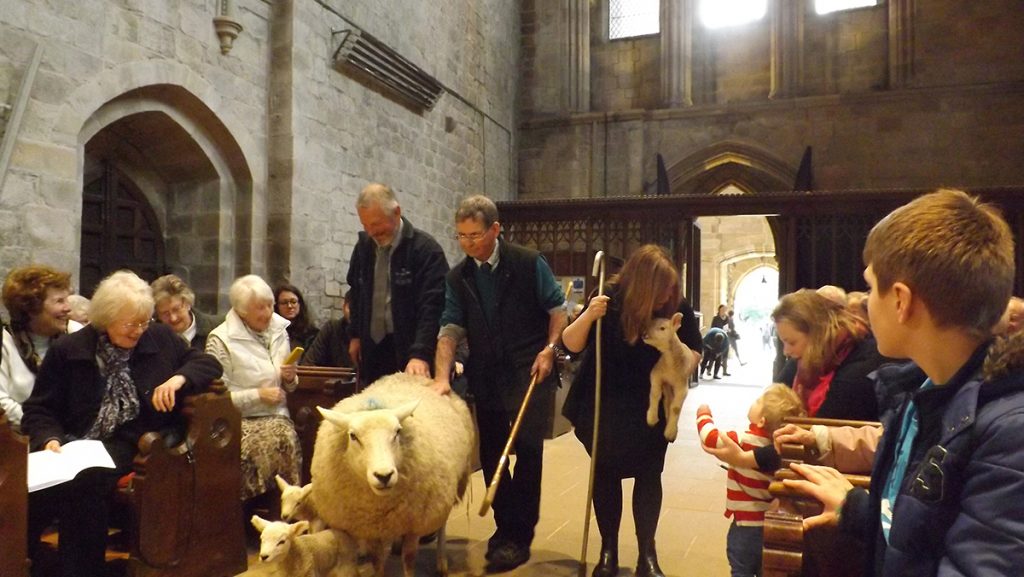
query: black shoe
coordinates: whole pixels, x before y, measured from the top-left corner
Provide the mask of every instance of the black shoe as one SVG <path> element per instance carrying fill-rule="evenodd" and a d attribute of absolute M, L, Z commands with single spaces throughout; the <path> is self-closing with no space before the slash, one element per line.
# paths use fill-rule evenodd
<path fill-rule="evenodd" d="M 640 554 L 635 574 L 635 577 L 665 577 L 658 563 L 657 556 L 655 551 L 652 545 L 647 551 Z"/>
<path fill-rule="evenodd" d="M 725 372 L 723 372 L 723 375 L 726 376 L 731 376 L 731 373 Z"/>
<path fill-rule="evenodd" d="M 488 561 L 489 561 L 485 569 L 487 573 L 496 573 L 509 571 L 526 563 L 530 557 L 530 547 L 517 544 L 513 542 L 507 542 L 495 548 Z"/>
<path fill-rule="evenodd" d="M 500 534 L 499 531 L 495 531 L 495 533 L 489 538 L 485 558 L 487 561 L 491 561 L 496 550 L 509 542 L 510 541 Z"/>
<path fill-rule="evenodd" d="M 720 381 L 721 377 L 717 374 L 712 377 L 714 379 L 719 379 Z"/>
<path fill-rule="evenodd" d="M 618 574 L 619 568 L 617 553 L 617 549 L 613 548 L 606 548 L 602 547 L 599 560 L 592 573 L 592 577 L 614 577 Z"/>

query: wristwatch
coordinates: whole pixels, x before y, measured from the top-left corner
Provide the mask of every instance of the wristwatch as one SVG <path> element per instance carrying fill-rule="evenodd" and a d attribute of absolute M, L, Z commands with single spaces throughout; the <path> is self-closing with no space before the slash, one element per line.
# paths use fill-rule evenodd
<path fill-rule="evenodd" d="M 548 343 L 545 348 L 548 348 L 552 350 L 557 354 L 559 349 L 558 345 L 554 343 Z"/>

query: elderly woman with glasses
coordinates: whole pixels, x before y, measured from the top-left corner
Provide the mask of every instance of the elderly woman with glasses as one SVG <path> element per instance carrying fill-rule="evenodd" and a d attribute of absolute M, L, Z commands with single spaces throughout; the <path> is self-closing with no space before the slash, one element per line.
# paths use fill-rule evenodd
<path fill-rule="evenodd" d="M 63 444 L 80 439 L 100 440 L 114 461 L 115 469 L 95 468 L 85 470 L 71 481 L 34 494 L 30 506 L 30 532 L 36 538 L 51 511 L 60 519 L 59 552 L 64 575 L 103 575 L 108 518 L 108 503 L 118 479 L 130 470 L 139 438 L 148 431 L 180 434 L 184 427 L 180 411 L 182 396 L 203 391 L 222 373 L 215 358 L 191 348 L 166 325 L 150 325 L 154 304 L 150 285 L 130 271 L 119 271 L 104 279 L 96 290 L 90 306 L 90 325 L 54 342 L 43 360 L 31 395 L 24 404 L 23 431 L 29 436 L 32 449 L 60 452 Z"/>
<path fill-rule="evenodd" d="M 275 486 L 275 475 L 280 475 L 294 485 L 298 483 L 302 456 L 298 438 L 286 404 L 286 391 L 293 391 L 297 385 L 296 364 L 283 365 L 290 351 L 287 329 L 289 321 L 274 312 L 275 298 L 270 286 L 257 275 L 246 275 L 236 280 L 228 291 L 231 307 L 224 322 L 210 333 L 206 348 L 224 367 L 224 380 L 231 394 L 232 401 L 242 414 L 242 499 L 247 500 L 262 495 Z"/>
<path fill-rule="evenodd" d="M 208 335 L 215 327 L 223 322 L 224 318 L 204 313 L 195 309 L 195 293 L 180 277 L 170 274 L 156 279 L 151 285 L 155 302 L 155 316 L 158 321 L 167 325 L 198 350 L 204 350 Z"/>
<path fill-rule="evenodd" d="M 32 392 L 40 364 L 52 344 L 60 335 L 80 329 L 83 325 L 69 320 L 71 307 L 68 301 L 70 292 L 70 274 L 40 265 L 32 265 L 11 270 L 3 285 L 2 299 L 11 317 L 10 326 L 3 329 L 3 349 L 0 358 L 0 405 L 14 429 L 19 430 L 23 412 L 22 404 Z"/>

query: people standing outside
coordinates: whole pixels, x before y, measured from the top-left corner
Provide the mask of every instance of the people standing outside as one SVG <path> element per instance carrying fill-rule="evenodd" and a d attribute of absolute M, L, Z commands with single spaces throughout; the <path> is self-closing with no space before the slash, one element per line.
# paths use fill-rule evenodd
<path fill-rule="evenodd" d="M 662 408 L 658 424 L 652 427 L 647 424 L 646 416 L 650 394 L 650 372 L 661 356 L 658 350 L 642 341 L 642 336 L 651 320 L 657 317 L 669 318 L 680 308 L 679 275 L 665 250 L 655 245 L 644 245 L 628 258 L 619 274 L 610 278 L 606 295 L 594 296 L 580 315 L 562 334 L 566 348 L 575 353 L 586 350 L 562 413 L 575 425 L 575 434 L 591 454 L 594 422 L 594 397 L 597 361 L 595 351 L 597 332 L 593 328 L 598 320 L 604 318 L 602 333 L 601 390 L 603 410 L 598 424 L 599 440 L 595 468 L 593 505 L 602 541 L 600 559 L 593 572 L 593 577 L 614 577 L 618 572 L 618 536 L 623 504 L 622 481 L 627 478 L 635 478 L 632 500 L 639 554 L 636 571 L 637 577 L 664 577 L 658 563 L 655 540 L 662 500 L 661 478 L 668 443 L 664 436 L 666 417 Z M 701 338 L 692 308 L 684 304 L 680 338 L 697 356 Z"/>
<path fill-rule="evenodd" d="M 855 489 L 833 468 L 793 464 L 792 468 L 807 480 L 785 481 L 787 486 L 815 497 L 824 505 L 822 514 L 804 520 L 805 529 L 836 523 L 842 533 L 865 543 L 867 577 L 926 576 L 964 574 L 1006 577 L 1024 575 L 1024 452 L 1019 448 L 1024 429 L 1024 373 L 1021 338 L 991 340 L 991 330 L 1003 313 L 1013 289 L 1015 268 L 1013 233 L 995 209 L 960 191 L 942 190 L 920 197 L 887 215 L 869 233 L 863 253 L 864 277 L 869 287 L 868 313 L 880 352 L 888 357 L 910 359 L 911 363 L 880 368 L 877 377 L 884 434 L 875 454 L 870 490 Z"/>
<path fill-rule="evenodd" d="M 731 348 L 735 353 L 737 360 L 743 367 L 746 363 L 742 361 L 738 348 L 738 340 L 741 338 L 735 325 L 735 311 L 730 309 L 728 312 L 728 316 L 726 332 L 729 339 L 729 343 Z M 726 373 L 727 377 L 730 374 Z"/>
<path fill-rule="evenodd" d="M 168 274 L 158 278 L 151 283 L 155 305 L 155 316 L 158 321 L 167 325 L 199 351 L 204 351 L 207 338 L 210 332 L 223 321 L 224 317 L 204 313 L 195 309 L 195 293 L 179 276 Z"/>
<path fill-rule="evenodd" d="M 724 376 L 732 376 L 728 371 L 729 348 L 731 345 L 731 335 L 735 329 L 731 328 L 732 320 L 728 310 L 725 304 L 721 304 L 718 308 L 716 316 L 713 317 L 711 325 L 713 329 L 717 328 L 723 331 L 728 339 L 725 342 L 725 350 L 720 359 L 722 371 Z M 715 378 L 717 378 L 718 366 L 716 362 L 715 371 Z"/>
<path fill-rule="evenodd" d="M 514 474 L 506 468 L 493 503 L 494 516 L 497 527 L 487 546 L 488 571 L 506 571 L 527 562 L 539 515 L 544 438 L 546 418 L 552 411 L 558 376 L 554 369 L 557 349 L 567 322 L 563 293 L 544 258 L 537 252 L 501 239 L 497 207 L 489 198 L 473 195 L 460 203 L 455 216 L 456 237 L 467 256 L 448 273 L 444 285 L 444 306 L 435 359 L 435 390 L 443 394 L 450 393 L 450 376 L 458 343 L 467 338 L 469 351 L 465 372 L 476 406 L 479 430 L 480 458 L 485 478 L 491 480 L 532 377 L 538 381 L 530 404 L 522 420 L 515 444 L 516 460 Z"/>
<path fill-rule="evenodd" d="M 445 297 L 444 280 L 449 268 L 443 249 L 431 235 L 414 227 L 403 215 L 398 201 L 390 186 L 372 182 L 360 192 L 356 202 L 356 209 L 363 228 L 351 256 L 347 279 L 350 288 L 351 308 L 349 353 L 352 360 L 358 364 L 360 380 L 368 384 L 385 375 L 401 372 L 429 377 L 437 340 L 437 332 Z"/>

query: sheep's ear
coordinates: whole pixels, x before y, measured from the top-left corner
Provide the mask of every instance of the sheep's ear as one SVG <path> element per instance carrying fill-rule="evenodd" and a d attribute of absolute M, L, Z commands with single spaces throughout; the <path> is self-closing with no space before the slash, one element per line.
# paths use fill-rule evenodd
<path fill-rule="evenodd" d="M 323 418 L 339 428 L 346 431 L 349 427 L 350 418 L 348 414 L 343 413 L 321 407 L 316 407 L 323 417 Z"/>
<path fill-rule="evenodd" d="M 309 533 L 309 522 L 305 520 L 300 521 L 292 525 L 292 532 L 293 536 L 305 535 Z"/>
<path fill-rule="evenodd" d="M 677 330 L 680 328 L 682 321 L 683 315 L 681 312 L 677 312 L 672 316 L 671 323 L 672 327 Z"/>
<path fill-rule="evenodd" d="M 313 488 L 312 482 L 300 488 L 299 496 L 300 500 L 308 497 L 311 492 Z"/>
<path fill-rule="evenodd" d="M 251 519 L 251 523 L 256 529 L 258 531 L 262 532 L 267 526 L 268 522 L 257 515 L 253 515 Z"/>
<path fill-rule="evenodd" d="M 279 489 L 282 493 L 292 486 L 283 478 L 279 475 L 275 475 L 276 482 Z"/>
<path fill-rule="evenodd" d="M 408 417 L 412 415 L 415 410 L 418 406 L 420 400 L 414 400 L 399 406 L 392 410 L 393 414 L 395 415 L 399 422 L 401 422 Z"/>

